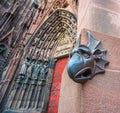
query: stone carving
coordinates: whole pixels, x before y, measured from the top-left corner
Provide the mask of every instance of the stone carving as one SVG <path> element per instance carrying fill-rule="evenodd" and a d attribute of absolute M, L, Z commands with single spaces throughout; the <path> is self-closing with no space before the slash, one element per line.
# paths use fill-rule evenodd
<path fill-rule="evenodd" d="M 45 80 L 47 75 L 48 69 L 48 62 L 46 61 L 43 65 L 43 66 L 41 70 L 41 74 L 40 78 L 43 80 Z"/>
<path fill-rule="evenodd" d="M 87 46 L 79 44 L 78 47 L 74 48 L 71 53 L 70 56 L 70 60 L 68 61 L 67 68 L 68 73 L 70 77 L 71 78 L 76 82 L 80 83 L 84 83 L 88 80 L 93 78 L 96 74 L 100 73 L 104 73 L 105 71 L 104 66 L 105 68 L 105 65 L 109 63 L 106 59 L 105 57 L 106 55 L 106 50 L 103 49 L 101 43 L 102 42 L 98 40 L 93 37 L 90 32 L 87 32 L 87 33 L 89 40 L 89 44 Z"/>
<path fill-rule="evenodd" d="M 34 79 L 37 79 L 40 73 L 40 71 L 42 67 L 43 64 L 40 62 L 38 62 L 38 63 L 34 69 L 32 76 Z"/>
<path fill-rule="evenodd" d="M 27 70 L 27 77 L 31 77 L 35 66 L 35 62 L 34 59 L 31 63 L 30 65 L 29 63 L 29 66 Z"/>
<path fill-rule="evenodd" d="M 63 36 L 66 37 L 61 39 L 61 36 L 59 40 L 60 41 L 59 46 L 58 46 L 54 55 L 54 58 L 59 58 L 67 56 L 69 56 L 69 54 L 72 48 L 73 44 L 71 43 L 73 43 L 70 39 L 70 37 L 66 34 Z"/>
<path fill-rule="evenodd" d="M 77 21 L 76 16 L 70 12 L 63 9 L 58 9 L 38 28 L 35 35 L 31 36 L 30 40 L 26 43 L 25 53 L 24 54 L 23 59 L 24 57 L 29 59 L 26 67 L 26 63 L 24 64 L 25 60 L 23 63 L 21 67 L 20 66 L 22 73 L 19 72 L 21 76 L 21 74 L 25 75 L 25 79 L 21 79 L 21 77 L 19 76 L 15 83 L 14 87 L 15 87 L 14 95 L 14 99 L 13 100 L 12 99 L 8 108 L 13 111 L 14 111 L 14 109 L 18 111 L 25 112 L 22 110 L 29 110 L 35 112 L 39 111 L 40 112 L 47 112 L 47 107 L 49 100 L 50 90 L 52 81 L 54 65 L 54 56 L 55 50 L 59 44 L 60 41 L 57 39 L 64 34 L 62 33 L 67 33 L 70 38 L 73 39 L 75 38 L 75 35 L 70 35 L 72 34 L 76 34 L 76 30 L 72 30 L 73 28 L 76 29 L 76 24 L 75 24 Z M 37 37 L 38 42 L 33 46 L 32 44 Z M 34 58 L 35 62 L 33 64 L 33 60 Z M 23 69 L 25 70 L 23 74 Z M 41 61 L 41 62 L 38 61 L 42 60 Z M 31 68 L 34 67 L 34 69 Z M 68 21 L 65 20 L 67 19 Z M 17 102 L 16 104 L 14 103 Z M 41 64 L 41 68 L 40 66 Z M 29 75 L 28 73 L 29 71 Z"/>
<path fill-rule="evenodd" d="M 26 58 L 23 63 L 20 70 L 19 75 L 22 77 L 20 78 L 24 78 L 25 77 L 27 73 L 27 69 L 29 65 L 29 60 L 30 59 Z"/>

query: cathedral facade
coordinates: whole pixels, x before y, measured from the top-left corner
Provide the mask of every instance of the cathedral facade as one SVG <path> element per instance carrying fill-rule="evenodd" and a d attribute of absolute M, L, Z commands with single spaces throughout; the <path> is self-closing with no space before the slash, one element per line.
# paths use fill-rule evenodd
<path fill-rule="evenodd" d="M 105 1 L 101 0 L 30 0 L 1 0 L 0 3 L 0 113 L 109 113 L 119 113 L 120 98 L 120 65 L 119 52 L 120 34 L 119 30 L 120 24 L 120 5 L 119 1 L 109 0 Z"/>

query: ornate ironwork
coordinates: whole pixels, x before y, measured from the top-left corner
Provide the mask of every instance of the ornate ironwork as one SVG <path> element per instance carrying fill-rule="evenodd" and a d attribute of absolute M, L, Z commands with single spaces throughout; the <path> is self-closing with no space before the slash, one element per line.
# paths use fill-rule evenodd
<path fill-rule="evenodd" d="M 93 37 L 89 31 L 88 30 L 87 35 L 89 40 L 89 44 L 87 46 L 85 45 L 80 44 L 76 47 L 74 48 L 70 54 L 70 60 L 68 61 L 67 68 L 68 73 L 71 79 L 75 81 L 76 82 L 80 83 L 84 83 L 88 80 L 92 79 L 96 74 L 100 73 L 104 73 L 105 71 L 105 66 L 109 63 L 106 59 L 106 50 L 103 49 L 101 43 L 102 42 L 98 40 Z"/>

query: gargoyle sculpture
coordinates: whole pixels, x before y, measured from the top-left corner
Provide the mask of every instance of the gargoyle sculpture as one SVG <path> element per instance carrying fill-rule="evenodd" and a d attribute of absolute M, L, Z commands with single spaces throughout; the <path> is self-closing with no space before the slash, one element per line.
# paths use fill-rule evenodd
<path fill-rule="evenodd" d="M 105 71 L 105 66 L 109 63 L 106 59 L 106 53 L 107 51 L 102 48 L 102 46 L 101 41 L 98 40 L 93 37 L 89 31 L 88 30 L 87 34 L 89 41 L 88 45 L 87 46 L 85 45 L 80 44 L 76 47 L 74 48 L 70 54 L 70 58 L 67 65 L 67 70 L 70 77 L 72 79 L 76 82 L 79 83 L 84 83 L 88 80 L 93 78 L 96 74 L 100 73 L 104 73 Z"/>

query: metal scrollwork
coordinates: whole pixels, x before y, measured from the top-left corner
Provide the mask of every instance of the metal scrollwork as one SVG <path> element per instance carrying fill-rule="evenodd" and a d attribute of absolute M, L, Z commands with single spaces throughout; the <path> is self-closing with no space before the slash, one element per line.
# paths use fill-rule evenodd
<path fill-rule="evenodd" d="M 84 83 L 88 80 L 92 79 L 96 74 L 100 73 L 104 73 L 105 71 L 105 66 L 109 63 L 106 59 L 106 50 L 103 49 L 101 43 L 102 42 L 98 40 L 93 37 L 89 31 L 88 30 L 87 34 L 89 41 L 88 45 L 87 46 L 85 45 L 80 44 L 76 47 L 74 48 L 70 54 L 70 60 L 68 61 L 67 68 L 68 73 L 71 79 L 78 83 Z"/>

